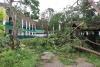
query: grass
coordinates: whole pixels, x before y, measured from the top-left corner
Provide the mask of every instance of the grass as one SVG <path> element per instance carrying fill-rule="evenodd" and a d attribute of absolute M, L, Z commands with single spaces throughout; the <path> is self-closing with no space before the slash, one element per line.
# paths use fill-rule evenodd
<path fill-rule="evenodd" d="M 5 51 L 0 54 L 0 67 L 35 67 L 35 65 L 36 65 L 38 61 L 37 61 L 39 57 L 38 56 L 37 54 L 29 49 L 26 48 L 26 49 L 12 50 Z"/>
<path fill-rule="evenodd" d="M 86 58 L 88 62 L 92 63 L 96 65 L 96 67 L 100 67 L 100 57 L 97 56 L 89 53 L 82 52 L 78 52 L 73 49 L 70 45 L 71 45 L 70 43 L 66 43 L 65 46 L 63 43 L 63 46 L 61 41 L 61 45 L 56 45 L 54 44 L 49 40 L 45 38 L 34 38 L 32 39 L 25 39 L 21 41 L 21 44 L 25 45 L 24 46 L 24 47 L 22 46 L 20 47 L 24 49 L 12 50 L 7 50 L 3 51 L 0 55 L 0 67 L 35 67 L 36 64 L 40 62 L 36 60 L 40 59 L 39 58 L 39 56 L 42 52 L 47 51 L 49 51 L 54 53 L 57 54 L 57 55 L 62 62 L 66 65 L 70 65 L 74 63 L 76 59 L 82 57 L 82 58 Z"/>
<path fill-rule="evenodd" d="M 87 61 L 96 65 L 96 67 L 100 67 L 100 56 L 94 55 L 95 54 L 85 53 L 81 53 L 80 56 L 82 57 L 84 57 L 88 60 Z"/>
<path fill-rule="evenodd" d="M 74 63 L 77 58 L 84 58 L 88 61 L 86 62 L 89 62 L 96 65 L 96 67 L 100 67 L 100 57 L 89 53 L 83 52 L 75 52 L 77 53 L 73 53 L 63 54 L 59 56 L 61 61 L 66 65 L 70 65 Z"/>

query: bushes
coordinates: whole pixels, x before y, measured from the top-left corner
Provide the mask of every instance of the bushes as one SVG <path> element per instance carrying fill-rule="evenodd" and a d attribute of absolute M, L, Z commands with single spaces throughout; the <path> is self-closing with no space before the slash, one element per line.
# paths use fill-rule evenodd
<path fill-rule="evenodd" d="M 95 67 L 100 67 L 100 56 L 95 55 L 90 53 L 85 52 L 81 52 L 80 55 L 80 57 L 85 57 L 86 58 L 88 62 L 95 64 Z"/>
<path fill-rule="evenodd" d="M 32 38 L 30 39 L 25 39 L 21 40 L 22 44 L 24 44 L 26 46 L 31 46 L 34 45 L 32 46 L 38 45 L 42 45 L 42 46 L 47 44 L 46 41 L 47 43 L 47 39 L 45 38 Z"/>
<path fill-rule="evenodd" d="M 25 45 L 27 47 L 32 48 L 30 49 L 35 49 L 36 51 L 42 53 L 40 52 L 49 51 L 56 53 L 60 53 L 61 52 L 65 53 L 66 52 L 67 53 L 71 51 L 72 51 L 71 43 L 69 42 L 66 43 L 66 41 L 68 40 L 64 39 L 63 35 L 55 34 L 57 35 L 53 35 L 48 38 L 39 38 L 25 39 L 21 40 L 21 43 Z"/>
<path fill-rule="evenodd" d="M 77 39 L 76 39 L 72 41 L 71 42 L 69 38 L 71 37 L 67 37 L 63 34 L 64 35 L 58 34 L 54 34 L 56 35 L 53 35 L 48 38 L 40 38 L 26 39 L 21 40 L 22 44 L 23 44 L 30 48 L 31 46 L 31 48 L 37 50 L 35 51 L 40 53 L 38 54 L 40 54 L 45 51 L 46 52 L 47 51 L 55 53 L 63 63 L 68 64 L 70 64 L 74 62 L 73 59 L 74 57 L 75 59 L 74 55 L 75 57 L 74 53 L 75 51 L 72 47 L 73 45 L 77 45 L 81 42 Z"/>
<path fill-rule="evenodd" d="M 53 49 L 51 48 L 52 44 L 49 42 L 48 38 L 34 38 L 32 39 L 25 39 L 21 40 L 21 43 L 25 45 L 25 47 L 29 47 L 31 49 L 35 49 L 35 51 L 40 53 L 46 51 Z"/>
<path fill-rule="evenodd" d="M 35 67 L 36 63 L 37 63 L 38 55 L 33 52 L 29 49 L 21 49 L 13 51 L 11 50 L 5 51 L 0 54 L 0 67 Z"/>
<path fill-rule="evenodd" d="M 68 41 L 67 37 L 63 36 L 65 35 L 58 34 L 54 34 L 56 35 L 53 35 L 47 38 L 37 38 L 25 39 L 21 40 L 21 43 L 25 45 L 25 46 L 33 49 L 34 48 L 35 49 L 39 49 L 40 52 L 40 50 L 43 51 L 45 50 L 46 51 L 54 51 L 58 50 L 58 52 L 63 50 L 63 52 L 72 50 L 72 46 L 71 48 L 72 43 L 69 41 Z M 61 50 L 60 51 L 60 49 L 61 49 Z"/>
<path fill-rule="evenodd" d="M 9 37 L 5 37 L 3 36 L 1 37 L 0 38 L 0 52 L 1 52 L 6 49 L 9 48 L 9 44 L 8 44 L 10 41 Z"/>

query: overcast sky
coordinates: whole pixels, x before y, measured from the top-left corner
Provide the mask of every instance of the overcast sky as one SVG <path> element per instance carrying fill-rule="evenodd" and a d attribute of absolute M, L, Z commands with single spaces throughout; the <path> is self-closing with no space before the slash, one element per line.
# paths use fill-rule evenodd
<path fill-rule="evenodd" d="M 65 7 L 69 5 L 71 5 L 77 0 L 37 0 L 40 2 L 40 6 L 39 9 L 40 7 L 40 12 L 42 12 L 46 9 L 48 8 L 52 8 L 56 11 L 60 11 Z M 4 0 L 0 0 L 0 2 L 4 2 Z M 98 1 L 100 0 L 96 0 L 94 1 Z"/>
<path fill-rule="evenodd" d="M 40 11 L 41 9 L 40 13 L 41 12 L 48 8 L 52 8 L 57 11 L 61 11 L 64 7 L 71 5 L 77 1 L 75 0 L 39 0 L 40 4 Z M 98 0 L 93 0 L 96 1 L 100 1 Z"/>
<path fill-rule="evenodd" d="M 57 11 L 61 11 L 62 9 L 68 5 L 74 4 L 73 3 L 77 0 L 39 0 L 40 4 L 40 8 L 41 12 L 48 8 L 52 8 Z"/>

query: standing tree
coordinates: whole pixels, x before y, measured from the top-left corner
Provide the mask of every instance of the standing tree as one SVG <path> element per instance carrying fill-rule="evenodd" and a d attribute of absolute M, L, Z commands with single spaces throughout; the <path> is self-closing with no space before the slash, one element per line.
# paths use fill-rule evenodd
<path fill-rule="evenodd" d="M 15 6 L 15 7 L 27 16 L 30 17 L 32 18 L 30 19 L 34 19 L 32 20 L 37 19 L 39 18 L 39 10 L 40 12 L 39 7 L 39 1 L 37 0 L 20 0 L 18 5 L 17 3 Z"/>
<path fill-rule="evenodd" d="M 52 30 L 53 26 L 56 31 L 58 31 L 59 27 L 59 21 L 61 18 L 62 13 L 58 13 L 54 15 L 51 19 L 49 25 Z"/>
<path fill-rule="evenodd" d="M 29 8 L 30 8 L 31 12 L 29 13 L 30 15 L 29 16 L 33 19 L 38 19 L 39 15 L 39 1 L 37 0 L 23 0 L 23 4 L 25 7 L 26 9 L 26 7 Z M 28 12 L 27 10 L 26 13 Z"/>
<path fill-rule="evenodd" d="M 95 15 L 95 10 L 93 9 L 88 1 L 89 0 L 81 0 L 80 5 L 80 11 L 82 12 L 83 16 L 85 22 L 92 22 L 93 18 Z"/>
<path fill-rule="evenodd" d="M 54 9 L 52 8 L 48 8 L 46 11 L 46 12 L 48 16 L 48 22 L 50 22 L 50 20 L 54 13 Z"/>

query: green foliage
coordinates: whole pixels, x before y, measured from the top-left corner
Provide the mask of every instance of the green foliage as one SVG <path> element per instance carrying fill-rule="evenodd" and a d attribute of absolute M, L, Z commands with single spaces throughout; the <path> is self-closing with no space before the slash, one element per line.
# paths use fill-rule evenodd
<path fill-rule="evenodd" d="M 27 46 L 31 46 L 34 45 L 32 46 L 38 45 L 36 46 L 41 45 L 43 45 L 41 46 L 46 45 L 47 39 L 45 38 L 32 38 L 34 39 L 30 38 L 32 39 L 24 39 L 23 38 L 22 43 Z"/>
<path fill-rule="evenodd" d="M 25 9 L 26 9 L 26 7 L 29 7 L 31 9 L 31 12 L 28 14 L 32 19 L 38 19 L 39 16 L 39 1 L 38 0 L 23 0 L 23 5 L 25 5 Z M 27 13 L 28 11 L 25 10 L 25 13 Z M 32 14 L 31 13 L 32 13 Z M 30 15 L 31 14 L 31 15 Z"/>
<path fill-rule="evenodd" d="M 29 49 L 25 48 L 27 49 L 23 49 L 15 50 L 16 51 L 11 50 L 5 51 L 0 54 L 0 67 L 35 67 L 35 66 L 37 62 L 38 55 L 33 52 Z"/>
<path fill-rule="evenodd" d="M 57 33 L 57 34 L 50 37 L 50 39 L 54 41 L 53 43 L 55 44 L 55 49 L 54 50 L 55 52 L 58 56 L 61 61 L 65 64 L 70 64 L 74 63 L 75 56 L 74 55 L 75 50 L 76 51 L 72 46 L 80 43 L 77 42 L 76 44 L 76 41 L 70 41 L 70 37 L 67 36 L 68 32 L 67 30 L 67 33 L 61 34 L 62 33 Z"/>
<path fill-rule="evenodd" d="M 4 33 L 1 37 L 0 35 L 0 52 L 4 51 L 4 50 L 9 48 L 9 46 L 10 38 L 8 36 L 4 37 Z"/>
<path fill-rule="evenodd" d="M 8 42 L 10 41 L 8 36 L 5 36 L 5 32 L 4 29 L 5 31 L 5 26 L 1 24 L 0 27 L 0 52 L 1 52 L 7 48 L 8 48 Z"/>
<path fill-rule="evenodd" d="M 0 34 L 0 52 L 4 52 L 3 51 L 8 49 L 12 46 L 9 44 L 13 42 L 11 41 L 9 35 L 5 35 L 5 33 L 1 33 L 3 34 Z"/>
<path fill-rule="evenodd" d="M 61 19 L 60 15 L 61 17 L 62 13 L 58 13 L 56 14 L 51 18 L 50 23 L 50 28 L 52 29 L 54 25 L 54 29 L 57 30 L 59 29 L 59 20 Z"/>
<path fill-rule="evenodd" d="M 93 17 L 93 22 L 100 21 L 100 15 L 96 16 Z"/>
<path fill-rule="evenodd" d="M 1 24 L 0 27 L 0 36 L 4 36 L 4 32 L 5 34 L 4 29 L 5 29 L 4 25 Z"/>
<path fill-rule="evenodd" d="M 59 58 L 61 61 L 62 62 L 66 65 L 73 65 L 71 64 L 75 63 L 75 59 L 77 58 L 77 54 L 73 53 L 69 53 L 65 54 L 67 53 L 63 53 L 59 55 Z"/>
<path fill-rule="evenodd" d="M 58 52 L 64 52 L 65 53 L 66 52 L 67 53 L 71 51 L 72 49 L 72 43 L 67 39 L 69 38 L 64 36 L 66 35 L 57 34 L 55 35 L 53 35 L 48 38 L 37 38 L 29 39 L 25 39 L 21 40 L 21 43 L 27 47 L 28 47 L 32 49 L 37 49 L 35 50 L 41 52 L 39 53 L 46 51 L 51 51 L 56 53 L 56 52 L 60 53 Z"/>
<path fill-rule="evenodd" d="M 37 51 L 35 52 L 40 52 L 40 53 L 46 50 L 49 46 L 48 42 L 47 44 L 47 39 L 45 38 L 35 38 L 31 39 L 25 39 L 21 40 L 21 43 L 27 47 L 32 48 L 30 49 L 35 49 Z"/>
<path fill-rule="evenodd" d="M 4 8 L 2 7 L 0 7 L 0 20 L 3 20 L 5 18 L 6 14 L 6 12 Z"/>
<path fill-rule="evenodd" d="M 89 62 L 95 64 L 96 67 L 100 67 L 100 57 L 89 53 L 83 52 L 76 52 L 76 51 L 73 53 L 69 53 L 65 54 L 67 53 L 63 54 L 65 53 L 59 55 L 59 59 L 65 64 L 67 65 L 71 65 L 74 64 L 78 57 L 79 58 L 85 58 L 87 62 Z"/>
<path fill-rule="evenodd" d="M 91 54 L 87 53 L 88 54 L 80 52 L 76 52 L 76 50 L 71 46 L 77 45 L 81 43 L 79 39 L 73 39 L 73 41 L 69 41 L 71 40 L 69 38 L 71 37 L 65 37 L 64 33 L 62 36 L 59 32 L 59 35 L 58 33 L 54 35 L 53 35 L 48 38 L 37 38 L 27 39 L 21 40 L 22 44 L 23 44 L 30 48 L 31 46 L 31 50 L 32 49 L 36 50 L 34 51 L 40 54 L 47 51 L 55 53 L 63 63 L 68 65 L 71 64 L 75 63 L 75 60 L 80 57 L 84 57 L 87 58 L 88 61 L 92 63 L 96 64 L 97 67 L 99 67 L 100 66 L 99 62 L 100 64 L 99 59 L 99 57 L 93 55 L 93 57 Z M 94 63 L 97 62 L 99 63 Z"/>
<path fill-rule="evenodd" d="M 96 65 L 96 67 L 100 67 L 100 56 L 95 55 L 90 53 L 82 52 L 78 55 L 81 57 L 83 57 L 87 59 L 87 61 Z"/>
<path fill-rule="evenodd" d="M 92 22 L 93 18 L 95 15 L 95 11 L 92 7 L 91 9 L 91 6 L 88 1 L 89 0 L 82 0 L 81 3 L 80 9 L 81 7 L 80 11 L 82 12 L 84 21 L 87 22 Z"/>

